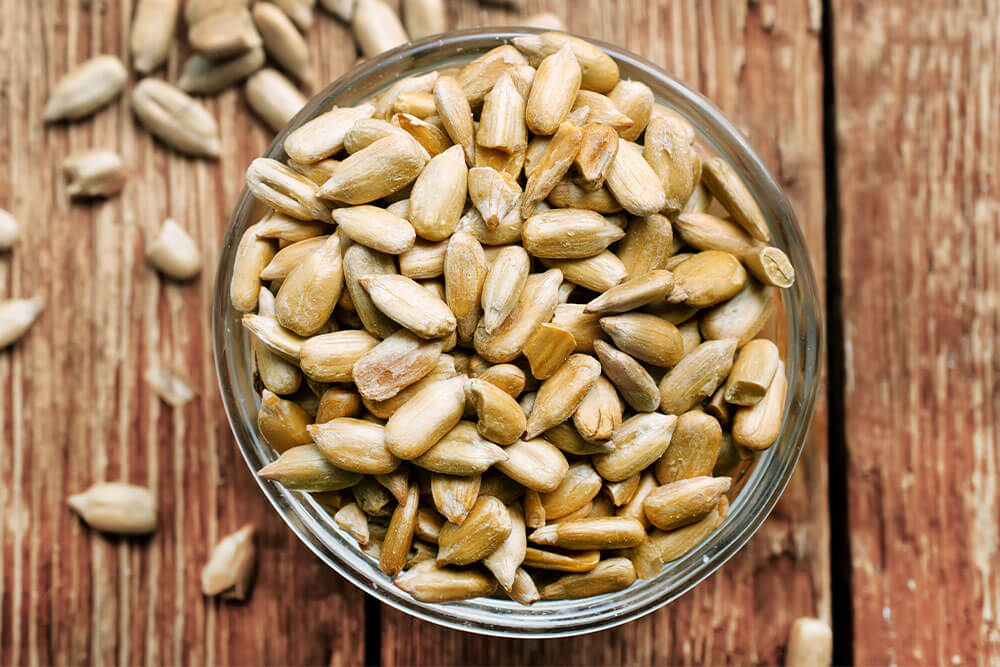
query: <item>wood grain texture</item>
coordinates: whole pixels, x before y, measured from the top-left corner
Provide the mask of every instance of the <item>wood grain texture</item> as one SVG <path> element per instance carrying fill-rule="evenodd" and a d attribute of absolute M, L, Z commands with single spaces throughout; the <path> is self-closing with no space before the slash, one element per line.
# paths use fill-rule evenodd
<path fill-rule="evenodd" d="M 807 450 L 790 487 L 769 520 L 741 552 L 711 578 L 666 609 L 617 629 L 565 640 L 523 641 L 489 639 L 441 630 L 384 607 L 382 617 L 382 664 L 709 664 L 781 661 L 788 630 L 795 617 L 806 615 L 830 619 L 829 525 L 827 515 L 826 396 L 820 396 Z M 807 237 L 820 280 L 824 265 L 824 186 L 822 132 L 822 66 L 819 36 L 819 2 L 738 3 L 721 0 L 714 2 L 618 2 L 554 0 L 528 3 L 527 12 L 550 10 L 566 18 L 569 30 L 622 45 L 657 63 L 706 94 L 743 129 L 789 195 Z M 513 15 L 500 10 L 473 10 L 468 3 L 452 3 L 452 19 L 458 27 L 508 23 Z"/>
<path fill-rule="evenodd" d="M 839 173 L 846 377 L 845 396 L 855 661 L 859 664 L 996 664 L 1000 659 L 1000 571 L 998 567 L 998 413 L 1000 264 L 996 251 L 1000 227 L 1000 137 L 996 101 L 1000 95 L 1000 2 L 923 3 L 915 14 L 909 2 L 845 2 L 834 2 Z"/>
<path fill-rule="evenodd" d="M 363 658 L 362 594 L 324 567 L 286 528 L 260 493 L 235 448 L 219 401 L 210 348 L 209 318 L 215 263 L 229 211 L 241 188 L 246 164 L 265 149 L 271 136 L 247 109 L 238 87 L 205 102 L 220 124 L 226 158 L 218 163 L 182 158 L 159 143 L 135 123 L 126 96 L 86 121 L 44 127 L 39 116 L 50 86 L 66 69 L 100 52 L 126 56 L 126 35 L 134 3 L 126 1 L 0 0 L 0 156 L 6 166 L 0 181 L 0 204 L 23 222 L 23 236 L 13 252 L 0 258 L 0 298 L 39 294 L 48 306 L 27 338 L 0 356 L 0 661 L 7 664 L 358 664 Z M 112 540 L 88 530 L 65 506 L 65 496 L 106 478 L 149 485 L 159 498 L 161 528 L 148 540 Z M 243 606 L 207 600 L 200 594 L 199 571 L 214 540 L 248 522 L 257 523 L 260 568 L 253 599 Z M 131 170 L 122 195 L 105 201 L 69 203 L 59 162 L 69 151 L 94 146 L 119 150 Z M 161 281 L 143 262 L 143 240 L 171 216 L 198 239 L 206 265 L 196 282 L 182 285 Z M 330 18 L 310 39 L 322 81 L 337 75 L 354 61 L 353 47 L 343 27 Z M 199 398 L 178 410 L 163 404 L 142 380 L 143 370 L 157 358 L 178 370 L 199 391 Z M 176 81 L 184 54 L 178 40 L 166 70 L 153 74 Z"/>
<path fill-rule="evenodd" d="M 261 496 L 233 445 L 217 394 L 208 335 L 214 259 L 247 163 L 265 149 L 271 135 L 251 114 L 238 87 L 205 101 L 219 121 L 226 158 L 218 163 L 181 158 L 150 137 L 132 118 L 127 95 L 89 120 L 45 127 L 38 117 L 52 83 L 70 67 L 97 53 L 125 54 L 133 0 L 0 0 L 0 155 L 10 167 L 0 182 L 0 204 L 24 222 L 24 236 L 13 253 L 0 258 L 0 297 L 42 294 L 48 306 L 30 336 L 0 357 L 0 663 L 360 664 L 365 656 L 362 595 L 315 559 L 283 525 Z M 779 661 L 789 625 L 797 615 L 829 616 L 830 598 L 825 452 L 826 414 L 822 397 L 805 461 L 773 517 L 735 560 L 672 607 L 617 630 L 566 641 L 506 642 L 441 630 L 384 608 L 381 619 L 381 658 L 387 664 L 530 663 L 625 664 Z M 796 0 L 774 3 L 529 0 L 526 12 L 551 10 L 567 18 L 571 30 L 621 44 L 656 61 L 707 94 L 745 130 L 793 200 L 821 275 L 823 266 L 823 179 L 819 3 Z M 111 540 L 87 530 L 65 507 L 64 496 L 103 479 L 122 479 L 154 487 L 160 500 L 161 529 L 149 541 Z M 250 520 L 259 526 L 260 569 L 253 599 L 243 606 L 204 600 L 199 592 L 198 573 L 212 542 Z M 106 201 L 69 203 L 59 164 L 68 151 L 93 146 L 115 147 L 132 169 L 123 195 Z M 205 272 L 186 286 L 162 282 L 143 262 L 144 239 L 170 216 L 195 235 L 206 257 Z M 353 43 L 345 27 L 320 11 L 308 38 L 318 82 L 331 81 L 355 61 Z M 199 392 L 198 399 L 178 410 L 164 405 L 142 381 L 143 370 L 157 358 L 179 370 Z M 451 26 L 511 23 L 512 14 L 464 0 L 448 0 Z M 166 69 L 153 74 L 175 81 L 187 52 L 179 38 Z"/>

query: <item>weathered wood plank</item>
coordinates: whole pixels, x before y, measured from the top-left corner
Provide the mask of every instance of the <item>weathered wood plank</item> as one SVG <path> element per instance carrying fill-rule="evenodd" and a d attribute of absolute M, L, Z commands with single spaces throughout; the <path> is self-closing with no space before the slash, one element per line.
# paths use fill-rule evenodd
<path fill-rule="evenodd" d="M 1000 3 L 922 3 L 918 12 L 910 2 L 834 2 L 839 176 L 846 373 L 845 400 L 855 659 L 856 663 L 990 664 L 1000 660 L 1000 572 L 997 567 L 998 515 L 998 356 L 1000 273 L 996 250 L 1000 226 L 1000 177 L 995 166 L 1000 149 L 996 100 L 1000 94 Z"/>
<path fill-rule="evenodd" d="M 628 664 L 780 662 L 790 623 L 800 615 L 830 616 L 829 532 L 827 511 L 826 402 L 821 395 L 808 450 L 788 492 L 773 515 L 743 551 L 713 577 L 667 609 L 617 629 L 568 640 L 520 641 L 493 640 L 442 630 L 382 607 L 382 660 L 384 664 Z M 616 2 L 554 0 L 529 3 L 528 12 L 551 10 L 566 18 L 570 30 L 622 45 L 646 56 L 704 92 L 745 130 L 758 151 L 786 188 L 805 231 L 820 279 L 824 264 L 824 205 L 822 126 L 822 79 L 819 2 L 740 3 L 726 2 Z M 458 26 L 509 23 L 503 10 L 472 10 L 467 3 L 453 3 L 452 12 Z"/>
<path fill-rule="evenodd" d="M 50 85 L 71 66 L 99 52 L 123 56 L 133 3 L 107 0 L 27 2 L 0 0 L 0 155 L 6 167 L 0 182 L 0 207 L 11 210 L 24 224 L 23 238 L 9 256 L 0 257 L 0 298 L 38 294 L 46 298 L 47 309 L 26 340 L 0 355 L 0 661 L 11 664 L 180 664 L 358 664 L 363 658 L 362 594 L 321 565 L 288 531 L 259 492 L 234 446 L 220 403 L 212 363 L 209 319 L 215 264 L 229 212 L 242 185 L 244 166 L 266 148 L 271 136 L 252 115 L 237 88 L 205 102 L 220 122 L 226 158 L 218 163 L 182 158 L 162 147 L 134 122 L 126 96 L 88 121 L 44 127 L 39 115 Z M 161 528 L 150 540 L 110 540 L 86 529 L 65 507 L 65 495 L 103 479 L 122 479 L 151 486 L 159 497 Z M 244 606 L 205 600 L 200 594 L 199 571 L 214 540 L 246 522 L 257 523 L 260 568 L 254 598 Z M 92 203 L 69 203 L 59 164 L 69 150 L 103 145 L 119 150 L 132 170 L 122 196 Z M 162 282 L 143 262 L 143 240 L 167 217 L 175 217 L 199 242 L 205 257 L 205 271 L 190 285 Z M 331 80 L 355 61 L 345 28 L 327 17 L 309 35 L 320 80 Z M 142 381 L 143 370 L 157 357 L 182 372 L 199 392 L 199 399 L 178 410 L 163 404 Z M 185 53 L 176 46 L 167 69 L 153 74 L 176 81 Z"/>

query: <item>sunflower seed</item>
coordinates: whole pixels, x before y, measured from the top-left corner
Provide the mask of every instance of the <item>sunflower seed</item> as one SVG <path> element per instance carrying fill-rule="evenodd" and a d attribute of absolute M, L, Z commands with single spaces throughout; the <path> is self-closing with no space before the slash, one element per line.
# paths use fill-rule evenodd
<path fill-rule="evenodd" d="M 615 103 L 607 96 L 592 91 L 580 90 L 575 99 L 573 106 L 574 111 L 586 112 L 585 121 L 592 123 L 599 123 L 615 130 L 616 134 L 626 131 L 634 125 L 634 121 L 620 110 Z"/>
<path fill-rule="evenodd" d="M 774 376 L 780 362 L 779 350 L 772 341 L 765 339 L 754 339 L 741 348 L 737 356 L 724 389 L 724 397 L 727 402 L 741 406 L 754 406 L 763 399 Z"/>
<path fill-rule="evenodd" d="M 193 50 L 213 59 L 222 59 L 239 55 L 252 49 L 260 47 L 262 42 L 249 11 L 244 8 L 235 8 L 231 10 L 224 10 L 207 16 L 195 24 L 189 27 L 188 40 Z"/>
<path fill-rule="evenodd" d="M 543 439 L 519 440 L 519 441 L 505 449 L 508 459 L 495 464 L 496 469 L 526 488 L 545 493 L 555 490 L 567 473 L 568 463 L 564 455 L 550 443 Z"/>
<path fill-rule="evenodd" d="M 100 55 L 86 61 L 61 77 L 53 87 L 42 112 L 43 121 L 49 122 L 67 119 L 78 119 L 91 114 L 114 100 L 121 92 L 127 80 L 127 72 L 120 59 L 111 55 Z"/>
<path fill-rule="evenodd" d="M 372 58 L 377 55 L 405 43 L 409 39 L 395 11 L 387 4 L 379 0 L 357 0 L 352 21 L 352 30 L 362 53 L 367 58 Z"/>
<path fill-rule="evenodd" d="M 107 197 L 118 193 L 124 186 L 126 179 L 126 170 L 119 155 L 109 150 L 92 149 L 73 153 L 63 160 L 63 169 L 68 179 L 67 192 L 70 197 Z"/>
<path fill-rule="evenodd" d="M 412 460 L 414 464 L 432 472 L 449 475 L 472 475 L 484 472 L 491 466 L 499 461 L 506 460 L 507 456 L 501 448 L 489 442 L 480 435 L 475 425 L 466 421 L 460 421 L 428 450 L 424 454 Z"/>
<path fill-rule="evenodd" d="M 404 276 L 386 274 L 360 278 L 360 282 L 366 290 L 377 308 L 392 319 L 423 338 L 436 338 L 449 335 L 456 329 L 456 319 L 445 303 L 413 280 Z"/>
<path fill-rule="evenodd" d="M 386 443 L 390 451 L 400 458 L 407 460 L 414 459 L 427 451 L 457 424 L 462 416 L 465 404 L 464 378 L 456 377 L 435 382 L 420 390 L 393 414 L 386 424 Z"/>
<path fill-rule="evenodd" d="M 712 471 L 718 458 L 722 440 L 722 429 L 717 419 L 703 412 L 695 410 L 686 412 L 679 417 L 667 451 L 655 464 L 655 475 L 660 484 L 669 484 L 681 480 L 712 475 Z"/>
<path fill-rule="evenodd" d="M 600 374 L 600 364 L 591 356 L 576 354 L 569 357 L 552 376 L 544 381 L 539 390 L 530 416 L 527 422 L 526 437 L 530 439 L 570 417 L 580 403 L 593 386 Z"/>
<path fill-rule="evenodd" d="M 376 206 L 364 205 L 352 207 L 335 208 L 332 213 L 333 220 L 338 223 L 340 230 L 353 241 L 377 251 L 393 255 L 401 254 L 412 247 L 415 239 L 414 229 L 408 221 Z"/>
<path fill-rule="evenodd" d="M 319 248 L 310 255 L 297 267 L 291 271 L 282 284 L 276 296 L 275 309 L 277 320 L 281 325 L 302 336 L 317 334 L 329 319 L 339 299 L 343 286 L 341 247 L 339 233 L 335 233 Z"/>
<path fill-rule="evenodd" d="M 465 520 L 480 494 L 481 482 L 481 475 L 459 476 L 432 474 L 430 483 L 432 498 L 436 509 L 452 524 L 461 525 Z"/>
<path fill-rule="evenodd" d="M 152 533 L 157 527 L 157 511 L 155 498 L 148 488 L 117 482 L 101 482 L 93 485 L 83 492 L 69 496 L 67 501 L 71 508 L 91 527 L 104 532 L 129 535 L 140 535 Z"/>
<path fill-rule="evenodd" d="M 533 66 L 538 66 L 542 59 L 558 51 L 564 44 L 569 43 L 580 66 L 581 72 L 580 86 L 584 89 L 600 92 L 607 92 L 613 89 L 619 78 L 618 66 L 612 58 L 592 44 L 581 39 L 559 32 L 547 32 L 539 35 L 532 35 L 515 38 L 513 42 L 515 47 L 525 55 Z"/>
<path fill-rule="evenodd" d="M 156 269 L 170 278 L 181 281 L 192 280 L 200 271 L 202 262 L 200 252 L 194 240 L 184 229 L 171 219 L 167 219 L 147 246 L 146 251 L 146 260 Z"/>
<path fill-rule="evenodd" d="M 428 341 L 420 339 L 407 330 L 401 330 L 392 334 L 355 363 L 352 374 L 355 383 L 363 398 L 377 401 L 389 399 L 397 394 L 404 388 L 418 381 L 432 370 L 440 357 L 443 344 L 441 339 Z"/>
<path fill-rule="evenodd" d="M 712 395 L 727 377 L 732 366 L 737 344 L 736 339 L 708 340 L 686 356 L 664 376 L 659 385 L 661 396 L 660 409 L 667 414 L 680 415 L 689 410 L 706 398 Z"/>
<path fill-rule="evenodd" d="M 290 81 L 279 72 L 271 68 L 263 68 L 248 77 L 244 88 L 247 102 L 256 114 L 262 118 L 271 129 L 277 132 L 285 127 L 306 103 L 306 99 Z"/>
<path fill-rule="evenodd" d="M 611 453 L 594 455 L 593 464 L 602 477 L 611 482 L 622 481 L 641 471 L 661 457 L 668 447 L 677 420 L 675 416 L 655 413 L 642 413 L 629 418 L 613 433 L 612 442 L 615 448 Z"/>
<path fill-rule="evenodd" d="M 426 153 L 416 141 L 409 137 L 387 136 L 373 143 L 342 161 L 334 175 L 320 188 L 319 196 L 350 204 L 364 204 L 400 191 L 416 179 L 426 163 Z"/>
<path fill-rule="evenodd" d="M 677 328 L 668 322 L 654 315 L 642 313 L 627 313 L 625 314 L 601 318 L 600 326 L 610 336 L 617 347 L 626 353 L 644 362 L 661 367 L 673 367 L 683 358 L 683 341 Z"/>
<path fill-rule="evenodd" d="M 407 558 L 413 539 L 419 502 L 419 487 L 411 484 L 405 502 L 399 504 L 393 512 L 382 546 L 379 559 L 380 569 L 389 576 L 394 577 L 402 570 L 406 563 Z"/>
<path fill-rule="evenodd" d="M 581 551 L 567 554 L 539 549 L 528 545 L 525 555 L 524 565 L 531 568 L 568 572 L 587 572 L 594 569 L 600 562 L 600 551 Z"/>
<path fill-rule="evenodd" d="M 258 47 L 238 56 L 222 61 L 213 60 L 199 53 L 192 53 L 185 62 L 177 85 L 186 92 L 201 94 L 215 94 L 239 82 L 263 67 L 266 57 L 263 48 Z"/>
<path fill-rule="evenodd" d="M 263 439 L 278 452 L 282 453 L 298 446 L 312 443 L 312 439 L 306 427 L 310 422 L 309 416 L 299 404 L 290 400 L 283 399 L 264 388 L 257 419 L 257 425 Z"/>
<path fill-rule="evenodd" d="M 776 440 L 780 432 L 783 418 L 787 393 L 787 380 L 785 376 L 785 364 L 779 361 L 772 380 L 763 398 L 753 406 L 738 409 L 733 418 L 732 432 L 735 444 L 754 450 L 761 450 L 770 447 Z"/>
<path fill-rule="evenodd" d="M 575 599 L 619 591 L 631 585 L 636 579 L 635 569 L 629 559 L 622 557 L 618 557 L 601 561 L 595 568 L 584 574 L 567 575 L 540 590 L 542 600 Z"/>
<path fill-rule="evenodd" d="M 674 277 L 672 273 L 665 270 L 655 269 L 613 287 L 588 303 L 585 308 L 587 312 L 608 313 L 623 313 L 665 298 L 671 293 L 674 287 Z"/>
<path fill-rule="evenodd" d="M 553 135 L 572 107 L 581 83 L 581 69 L 573 52 L 573 46 L 566 44 L 551 55 L 547 56 L 539 63 L 526 104 L 525 117 L 528 128 L 536 135 Z"/>
<path fill-rule="evenodd" d="M 676 302 L 682 301 L 687 305 L 700 308 L 713 306 L 729 299 L 737 294 L 746 284 L 747 274 L 739 260 L 729 253 L 715 250 L 708 250 L 700 252 L 680 263 L 673 269 L 676 285 L 674 292 L 670 295 L 670 300 Z"/>
<path fill-rule="evenodd" d="M 480 496 L 460 526 L 448 522 L 442 528 L 438 540 L 439 548 L 437 559 L 438 564 L 468 565 L 480 560 L 494 552 L 508 537 L 512 529 L 512 522 L 510 514 L 502 502 L 495 497 L 487 496 Z"/>
<path fill-rule="evenodd" d="M 589 442 L 603 442 L 611 439 L 613 431 L 622 424 L 622 404 L 612 383 L 601 374 L 591 389 L 580 403 L 573 415 L 573 424 L 582 437 Z"/>
<path fill-rule="evenodd" d="M 469 381 L 468 392 L 478 417 L 477 428 L 480 434 L 486 439 L 501 445 L 512 445 L 524 432 L 526 422 L 524 414 L 515 400 L 500 388 L 484 380 L 474 379 Z"/>
<path fill-rule="evenodd" d="M 395 579 L 394 583 L 419 601 L 444 603 L 490 595 L 496 590 L 497 581 L 478 571 L 471 569 L 459 569 L 439 566 L 436 562 L 428 561 L 411 568 Z"/>
<path fill-rule="evenodd" d="M 306 163 L 313 163 L 336 154 L 343 149 L 346 136 L 358 120 L 372 117 L 375 111 L 374 104 L 362 104 L 355 107 L 335 108 L 312 119 L 300 126 L 286 137 L 283 146 L 285 151 L 290 158 Z"/>
<path fill-rule="evenodd" d="M 254 543 L 255 526 L 248 524 L 237 531 L 225 537 L 216 544 L 211 553 L 208 562 L 203 566 L 200 579 L 202 594 L 208 596 L 221 595 L 225 598 L 244 600 L 248 595 L 253 582 L 256 565 L 256 549 Z"/>
<path fill-rule="evenodd" d="M 134 112 L 144 126 L 159 139 L 181 152 L 196 156 L 217 157 L 221 154 L 221 142 L 219 138 L 218 126 L 214 118 L 203 106 L 178 89 L 160 79 L 147 78 L 141 80 L 132 91 L 132 106 Z"/>
<path fill-rule="evenodd" d="M 283 69 L 300 81 L 308 82 L 311 77 L 308 46 L 305 40 L 288 15 L 275 4 L 268 2 L 256 2 L 252 10 L 252 17 L 267 52 Z"/>

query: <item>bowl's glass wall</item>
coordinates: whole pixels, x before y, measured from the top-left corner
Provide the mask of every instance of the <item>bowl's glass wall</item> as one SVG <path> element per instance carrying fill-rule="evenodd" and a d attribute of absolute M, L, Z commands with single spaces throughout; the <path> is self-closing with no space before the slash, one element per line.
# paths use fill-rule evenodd
<path fill-rule="evenodd" d="M 818 381 L 822 335 L 817 287 L 804 241 L 790 207 L 778 185 L 740 133 L 712 103 L 649 62 L 611 45 L 599 43 L 620 65 L 622 77 L 646 82 L 661 102 L 681 112 L 698 129 L 700 141 L 733 164 L 755 194 L 774 236 L 773 243 L 786 251 L 797 270 L 796 284 L 784 293 L 776 329 L 788 370 L 789 392 L 785 420 L 778 441 L 745 473 L 726 522 L 708 539 L 680 560 L 669 563 L 654 581 L 638 581 L 625 591 L 581 600 L 544 602 L 528 607 L 502 600 L 482 599 L 446 605 L 428 605 L 416 601 L 395 586 L 308 494 L 289 491 L 277 484 L 258 480 L 260 487 L 292 530 L 333 569 L 386 603 L 428 621 L 469 631 L 510 636 L 546 637 L 582 633 L 610 627 L 641 616 L 677 598 L 714 571 L 743 546 L 773 508 L 795 466 L 811 420 Z M 248 225 L 258 220 L 260 208 L 244 188 L 232 217 L 221 252 L 213 314 L 213 332 L 218 376 L 226 411 L 238 445 L 253 472 L 276 457 L 270 447 L 259 438 L 255 426 L 258 401 L 250 374 L 250 347 L 238 314 L 229 306 L 228 289 L 237 242 Z M 461 31 L 417 42 L 367 62 L 340 78 L 311 100 L 290 125 L 290 129 L 335 105 L 352 105 L 372 95 L 405 75 L 464 62 L 516 36 L 538 31 L 526 28 Z M 266 155 L 281 159 L 285 131 L 276 138 Z"/>

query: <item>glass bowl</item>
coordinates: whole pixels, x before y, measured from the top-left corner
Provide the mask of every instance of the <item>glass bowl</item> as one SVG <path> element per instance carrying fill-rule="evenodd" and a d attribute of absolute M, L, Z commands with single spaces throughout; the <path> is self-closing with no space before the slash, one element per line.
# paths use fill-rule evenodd
<path fill-rule="evenodd" d="M 622 78 L 641 80 L 651 88 L 659 101 L 681 113 L 694 125 L 705 148 L 729 161 L 754 193 L 773 234 L 773 244 L 786 251 L 798 274 L 793 288 L 783 291 L 770 332 L 782 349 L 788 376 L 788 400 L 779 440 L 740 473 L 728 518 L 711 536 L 679 560 L 668 563 L 655 580 L 637 582 L 623 591 L 577 600 L 539 602 L 529 607 L 505 600 L 485 598 L 450 604 L 427 604 L 416 601 L 395 585 L 311 496 L 256 478 L 263 492 L 293 532 L 332 569 L 383 602 L 419 618 L 451 628 L 498 636 L 539 638 L 574 635 L 601 630 L 633 620 L 673 601 L 714 572 L 743 546 L 770 513 L 794 470 L 810 425 L 819 378 L 822 343 L 822 326 L 817 285 L 803 237 L 790 205 L 775 180 L 742 135 L 714 104 L 649 61 L 618 47 L 590 39 L 618 62 Z M 229 222 L 218 265 L 212 318 L 216 367 L 224 405 L 239 448 L 253 474 L 275 458 L 275 453 L 259 436 L 255 423 L 259 402 L 250 372 L 250 344 L 237 312 L 231 308 L 228 293 L 237 244 L 244 230 L 259 218 L 260 207 L 245 187 Z M 358 65 L 313 97 L 271 145 L 265 156 L 282 160 L 284 138 L 290 131 L 334 105 L 354 105 L 410 74 L 461 64 L 513 38 L 542 31 L 526 28 L 491 28 L 450 32 L 404 45 Z"/>

